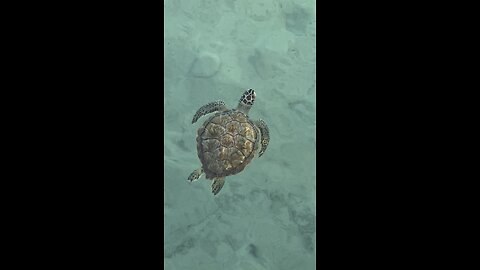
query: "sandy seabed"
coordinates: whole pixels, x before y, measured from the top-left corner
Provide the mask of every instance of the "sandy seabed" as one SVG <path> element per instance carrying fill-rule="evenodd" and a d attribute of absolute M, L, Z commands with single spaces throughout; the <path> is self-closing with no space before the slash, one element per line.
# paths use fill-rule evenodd
<path fill-rule="evenodd" d="M 316 51 L 315 0 L 217 0 L 165 0 L 164 58 L 165 104 L 164 163 L 165 167 L 164 184 L 164 248 L 165 270 L 233 269 L 306 270 L 315 269 L 316 234 L 315 115 L 316 82 L 315 71 Z M 224 187 L 216 197 L 211 194 L 211 181 L 204 178 L 191 183 L 187 181 L 188 174 L 200 166 L 196 150 L 195 132 L 208 117 L 203 117 L 195 124 L 191 125 L 192 117 L 200 106 L 215 100 L 223 100 L 229 108 L 235 108 L 242 93 L 249 88 L 255 89 L 257 98 L 249 114 L 252 119 L 263 119 L 270 128 L 270 143 L 264 155 L 256 159 L 241 173 L 227 178 Z"/>

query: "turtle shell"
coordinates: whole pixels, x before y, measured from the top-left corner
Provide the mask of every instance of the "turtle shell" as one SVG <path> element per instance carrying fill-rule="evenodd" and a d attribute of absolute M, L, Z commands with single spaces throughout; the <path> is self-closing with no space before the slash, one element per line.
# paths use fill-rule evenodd
<path fill-rule="evenodd" d="M 258 147 L 258 129 L 244 113 L 236 110 L 231 110 L 217 113 L 205 122 L 201 128 L 197 131 L 197 152 L 207 179 L 212 179 L 216 177 L 223 177 L 236 174 L 242 171 L 253 158 L 254 154 Z"/>

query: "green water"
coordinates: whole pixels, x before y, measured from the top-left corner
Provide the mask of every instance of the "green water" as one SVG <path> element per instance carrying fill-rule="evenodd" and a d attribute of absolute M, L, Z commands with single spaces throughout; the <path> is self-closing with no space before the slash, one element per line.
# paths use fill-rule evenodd
<path fill-rule="evenodd" d="M 315 69 L 316 54 L 315 1 L 233 0 L 227 1 L 165 0 L 164 57 L 165 105 L 164 120 L 165 169 L 164 196 L 164 248 L 165 270 L 237 269 L 306 270 L 315 269 L 316 234 L 315 115 L 316 82 Z M 256 100 L 248 115 L 253 120 L 262 118 L 270 129 L 270 143 L 264 155 L 255 159 L 239 174 L 227 177 L 222 190 L 214 197 L 211 192 L 211 181 L 203 178 L 191 183 L 186 180 L 192 171 L 200 166 L 196 150 L 196 131 L 208 117 L 202 117 L 196 124 L 191 124 L 192 118 L 198 108 L 211 101 L 223 100 L 229 108 L 235 108 L 241 95 L 248 87 L 256 90 Z"/>

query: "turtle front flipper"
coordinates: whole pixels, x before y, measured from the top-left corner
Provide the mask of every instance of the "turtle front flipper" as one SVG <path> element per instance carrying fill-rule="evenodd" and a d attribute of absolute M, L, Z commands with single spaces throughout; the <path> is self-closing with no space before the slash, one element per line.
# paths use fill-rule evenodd
<path fill-rule="evenodd" d="M 260 145 L 261 143 L 261 149 L 259 153 L 259 157 L 261 157 L 264 153 L 266 150 L 269 143 L 270 138 L 269 135 L 269 131 L 268 127 L 265 122 L 261 119 L 257 121 L 256 120 L 255 125 L 259 128 L 261 135 L 261 140 Z"/>
<path fill-rule="evenodd" d="M 212 185 L 212 192 L 214 195 L 218 194 L 218 193 L 222 188 L 225 182 L 225 177 L 214 178 Z"/>
<path fill-rule="evenodd" d="M 190 175 L 188 178 L 189 181 L 192 182 L 199 179 L 202 175 L 203 173 L 203 169 L 201 168 L 194 170 Z"/>
<path fill-rule="evenodd" d="M 227 109 L 224 102 L 222 101 L 213 101 L 215 102 L 211 102 L 203 106 L 199 109 L 198 110 L 194 116 L 192 122 L 192 124 L 196 122 L 200 117 L 212 112 L 221 111 L 227 110 Z"/>

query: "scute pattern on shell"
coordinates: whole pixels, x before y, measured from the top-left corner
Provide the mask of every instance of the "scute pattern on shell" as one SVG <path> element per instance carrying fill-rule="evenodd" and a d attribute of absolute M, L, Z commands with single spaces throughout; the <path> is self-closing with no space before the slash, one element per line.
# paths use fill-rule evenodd
<path fill-rule="evenodd" d="M 201 161 L 207 179 L 232 175 L 238 173 L 243 170 L 248 163 L 253 159 L 254 153 L 258 146 L 257 140 L 258 136 L 257 128 L 248 118 L 245 114 L 235 110 L 231 110 L 224 112 L 219 112 L 206 121 L 198 131 L 197 136 L 197 146 L 198 156 Z"/>

